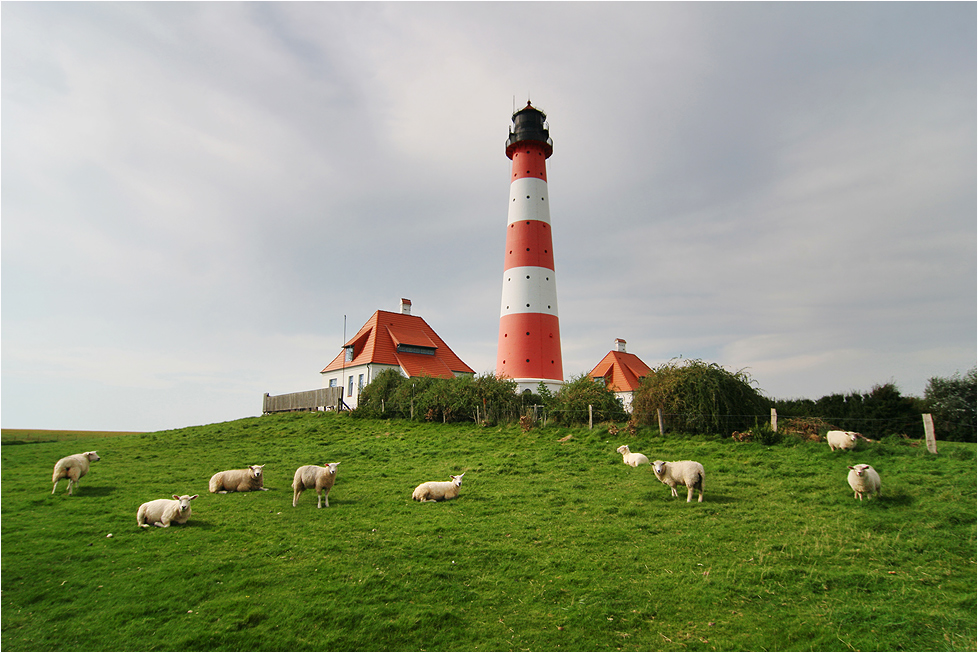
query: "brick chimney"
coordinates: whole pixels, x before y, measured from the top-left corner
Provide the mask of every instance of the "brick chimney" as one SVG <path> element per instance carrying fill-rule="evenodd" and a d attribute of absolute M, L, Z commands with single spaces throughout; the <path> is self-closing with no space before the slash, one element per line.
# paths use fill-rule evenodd
<path fill-rule="evenodd" d="M 401 298 L 400 303 L 400 312 L 405 315 L 411 315 L 411 307 L 412 303 L 410 299 Z"/>
<path fill-rule="evenodd" d="M 616 338 L 615 342 L 617 351 L 622 353 L 626 353 L 626 341 L 620 338 Z"/>

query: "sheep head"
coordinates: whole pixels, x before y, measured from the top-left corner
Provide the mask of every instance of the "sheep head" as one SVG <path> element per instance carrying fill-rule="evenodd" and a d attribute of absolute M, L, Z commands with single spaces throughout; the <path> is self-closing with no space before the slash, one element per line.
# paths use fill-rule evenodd
<path fill-rule="evenodd" d="M 190 501 L 196 499 L 200 495 L 195 495 L 191 496 L 187 495 L 172 495 L 172 499 L 179 501 L 179 512 L 182 514 L 187 512 L 190 508 Z"/>
<path fill-rule="evenodd" d="M 251 471 L 253 478 L 257 479 L 261 477 L 263 472 L 263 468 L 265 465 L 252 465 L 248 467 Z"/>
<path fill-rule="evenodd" d="M 860 464 L 855 466 L 848 466 L 848 468 L 852 470 L 859 476 L 863 476 L 866 471 L 870 469 L 870 465 L 864 464 Z"/>

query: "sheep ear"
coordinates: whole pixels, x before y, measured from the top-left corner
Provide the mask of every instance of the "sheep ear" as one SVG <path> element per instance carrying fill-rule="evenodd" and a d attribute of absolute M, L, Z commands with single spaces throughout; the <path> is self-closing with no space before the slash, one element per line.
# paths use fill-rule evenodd
<path fill-rule="evenodd" d="M 852 466 L 848 466 L 848 469 L 854 470 L 856 469 Z"/>
<path fill-rule="evenodd" d="M 198 498 L 199 495 L 194 495 L 190 497 L 189 500 L 193 500 L 197 498 Z"/>
<path fill-rule="evenodd" d="M 181 498 L 179 497 L 181 496 L 173 494 L 175 495 L 172 495 L 172 498 L 178 500 Z"/>

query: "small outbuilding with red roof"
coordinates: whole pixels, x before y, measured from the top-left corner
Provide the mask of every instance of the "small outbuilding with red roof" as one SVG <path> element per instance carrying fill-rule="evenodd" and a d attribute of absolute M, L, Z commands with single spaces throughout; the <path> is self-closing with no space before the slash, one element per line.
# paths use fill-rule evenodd
<path fill-rule="evenodd" d="M 602 382 L 622 400 L 625 410 L 631 412 L 634 392 L 640 385 L 642 380 L 652 369 L 637 356 L 626 352 L 626 341 L 617 337 L 615 341 L 616 349 L 608 353 L 592 370 L 589 375 L 593 380 Z"/>
<path fill-rule="evenodd" d="M 460 359 L 420 316 L 411 315 L 411 300 L 401 299 L 401 313 L 377 310 L 358 332 L 345 343 L 342 352 L 322 370 L 323 387 L 345 387 L 345 404 L 351 409 L 357 406 L 360 391 L 384 369 L 397 369 L 408 378 L 426 376 L 440 378 L 451 378 L 465 374 L 474 375 L 474 371 Z"/>

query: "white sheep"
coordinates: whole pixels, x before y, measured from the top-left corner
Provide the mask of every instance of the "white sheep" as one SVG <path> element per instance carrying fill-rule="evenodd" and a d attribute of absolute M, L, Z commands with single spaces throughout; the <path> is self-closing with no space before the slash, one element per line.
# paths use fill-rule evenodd
<path fill-rule="evenodd" d="M 85 476 L 88 472 L 90 467 L 90 462 L 100 461 L 100 458 L 95 451 L 91 451 L 83 453 L 77 454 L 65 457 L 57 461 L 54 467 L 52 478 L 53 487 L 52 494 L 54 494 L 61 478 L 68 478 L 68 483 L 67 494 L 72 496 L 72 486 L 78 484 L 81 477 Z"/>
<path fill-rule="evenodd" d="M 649 460 L 644 454 L 638 453 L 631 453 L 627 444 L 618 447 L 616 451 L 623 456 L 623 462 L 628 465 L 635 467 L 642 465 L 646 465 L 650 464 Z"/>
<path fill-rule="evenodd" d="M 137 524 L 144 528 L 154 525 L 158 527 L 167 528 L 172 523 L 185 524 L 191 515 L 190 501 L 196 499 L 200 495 L 172 495 L 173 499 L 159 499 L 141 504 L 137 511 Z"/>
<path fill-rule="evenodd" d="M 309 465 L 299 467 L 295 472 L 292 486 L 294 491 L 293 507 L 296 507 L 298 499 L 304 490 L 315 488 L 318 500 L 317 509 L 322 507 L 323 497 L 327 508 L 329 507 L 328 496 L 331 488 L 335 482 L 337 467 L 340 463 L 336 463 L 329 463 L 324 467 Z"/>
<path fill-rule="evenodd" d="M 458 497 L 464 473 L 456 476 L 451 476 L 452 480 L 447 482 L 437 482 L 433 481 L 420 484 L 414 491 L 412 495 L 412 499 L 422 502 L 433 502 L 454 499 Z"/>
<path fill-rule="evenodd" d="M 826 440 L 832 452 L 837 449 L 844 450 L 855 449 L 857 437 L 861 437 L 861 435 L 855 432 L 834 430 L 826 432 Z"/>
<path fill-rule="evenodd" d="M 861 502 L 864 494 L 868 497 L 875 495 L 878 497 L 881 493 L 881 481 L 879 475 L 872 466 L 865 464 L 858 464 L 854 466 L 849 466 L 848 482 L 854 493 L 854 498 L 858 497 Z"/>
<path fill-rule="evenodd" d="M 687 487 L 687 502 L 691 502 L 695 488 L 699 490 L 698 503 L 703 501 L 705 473 L 703 465 L 695 461 L 688 460 L 671 462 L 665 462 L 657 460 L 652 465 L 653 471 L 659 480 L 670 487 L 674 498 L 679 496 L 676 490 L 677 485 L 683 485 Z"/>
<path fill-rule="evenodd" d="M 240 492 L 257 490 L 268 491 L 263 486 L 263 465 L 252 465 L 247 468 L 223 471 L 213 475 L 209 482 L 209 492 L 214 493 Z"/>

